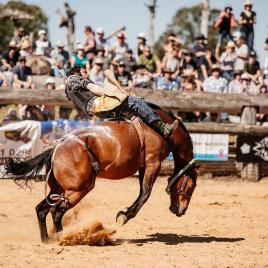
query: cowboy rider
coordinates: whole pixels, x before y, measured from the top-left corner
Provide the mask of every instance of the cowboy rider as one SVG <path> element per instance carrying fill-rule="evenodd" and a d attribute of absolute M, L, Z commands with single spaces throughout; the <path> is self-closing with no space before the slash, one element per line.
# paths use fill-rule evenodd
<path fill-rule="evenodd" d="M 130 112 L 138 116 L 148 125 L 160 134 L 165 138 L 169 138 L 177 127 L 179 122 L 176 120 L 172 123 L 164 123 L 160 118 L 143 99 L 130 95 L 116 83 L 111 79 L 109 79 L 107 72 L 104 87 L 101 87 L 95 84 L 89 79 L 85 68 L 76 66 L 70 70 L 69 75 L 66 81 L 66 88 L 65 92 L 69 100 L 70 100 L 77 106 L 85 111 L 90 116 L 96 115 L 102 117 L 111 117 L 108 115 L 112 113 L 117 114 L 121 114 L 128 116 Z M 109 74 L 113 76 L 113 72 Z"/>

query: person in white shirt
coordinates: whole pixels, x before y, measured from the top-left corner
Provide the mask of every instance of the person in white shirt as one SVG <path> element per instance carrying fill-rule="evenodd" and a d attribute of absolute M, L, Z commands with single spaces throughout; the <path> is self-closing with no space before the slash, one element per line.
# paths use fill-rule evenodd
<path fill-rule="evenodd" d="M 33 43 L 33 47 L 36 55 L 44 55 L 48 57 L 49 57 L 51 50 L 51 44 L 49 40 L 47 38 L 47 34 L 45 30 L 39 30 L 38 35 L 38 40 Z"/>
<path fill-rule="evenodd" d="M 104 80 L 105 79 L 103 70 L 103 66 L 104 62 L 102 58 L 96 58 L 94 65 L 90 72 L 89 76 L 90 80 L 96 84 L 96 85 L 104 87 Z"/>
<path fill-rule="evenodd" d="M 238 70 L 244 71 L 245 70 L 245 66 L 248 59 L 249 54 L 249 50 L 247 44 L 246 46 L 245 41 L 243 35 L 242 36 L 241 32 L 236 32 L 234 35 L 234 39 L 237 46 L 236 50 L 237 58 L 235 64 L 235 69 Z"/>
<path fill-rule="evenodd" d="M 228 93 L 230 93 L 239 94 L 243 92 L 243 87 L 241 77 L 241 73 L 242 75 L 241 71 L 235 71 L 233 75 L 233 79 L 232 80 L 229 84 L 228 89 Z"/>

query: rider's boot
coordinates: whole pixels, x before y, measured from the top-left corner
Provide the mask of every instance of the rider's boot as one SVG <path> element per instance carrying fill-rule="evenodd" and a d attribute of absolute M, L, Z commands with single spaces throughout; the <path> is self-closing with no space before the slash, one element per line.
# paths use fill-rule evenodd
<path fill-rule="evenodd" d="M 157 131 L 166 139 L 170 137 L 178 126 L 179 124 L 179 120 L 177 119 L 172 123 L 165 123 L 161 120 L 159 120 L 154 123 L 153 124 Z"/>

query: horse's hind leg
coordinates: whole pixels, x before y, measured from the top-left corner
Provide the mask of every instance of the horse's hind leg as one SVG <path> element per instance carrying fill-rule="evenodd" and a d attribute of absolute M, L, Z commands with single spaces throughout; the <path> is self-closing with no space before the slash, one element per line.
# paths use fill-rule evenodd
<path fill-rule="evenodd" d="M 38 220 L 41 237 L 42 242 L 47 242 L 48 240 L 48 236 L 46 222 L 46 217 L 49 212 L 51 207 L 47 202 L 46 197 L 44 200 L 39 203 L 36 207 L 36 211 Z"/>

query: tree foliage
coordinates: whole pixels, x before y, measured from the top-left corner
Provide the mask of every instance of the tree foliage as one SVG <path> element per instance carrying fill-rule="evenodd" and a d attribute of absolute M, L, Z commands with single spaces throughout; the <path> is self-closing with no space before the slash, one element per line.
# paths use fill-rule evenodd
<path fill-rule="evenodd" d="M 37 31 L 41 29 L 47 29 L 47 23 L 48 19 L 47 17 L 39 6 L 30 4 L 27 4 L 21 1 L 10 1 L 6 4 L 0 4 L 0 12 L 1 14 L 3 10 L 8 9 L 18 10 L 26 13 L 31 15 L 35 18 L 31 20 L 23 20 L 19 21 L 19 26 L 24 27 L 25 30 L 28 34 L 32 32 L 36 35 Z M 14 24 L 12 20 L 8 18 L 0 18 L 0 50 L 6 48 L 10 40 L 12 39 L 14 31 Z"/>
<path fill-rule="evenodd" d="M 160 57 L 163 56 L 163 47 L 166 42 L 169 33 L 173 33 L 183 41 L 184 47 L 190 48 L 193 45 L 195 36 L 200 35 L 201 13 L 201 5 L 196 5 L 191 7 L 185 7 L 181 9 L 177 10 L 177 11 L 173 18 L 171 23 L 167 27 L 166 31 L 162 34 L 158 40 L 155 45 L 155 51 Z M 211 9 L 210 12 L 209 26 L 208 35 L 208 45 L 211 47 L 216 47 L 217 29 L 214 28 L 214 24 L 221 10 L 215 9 Z"/>

